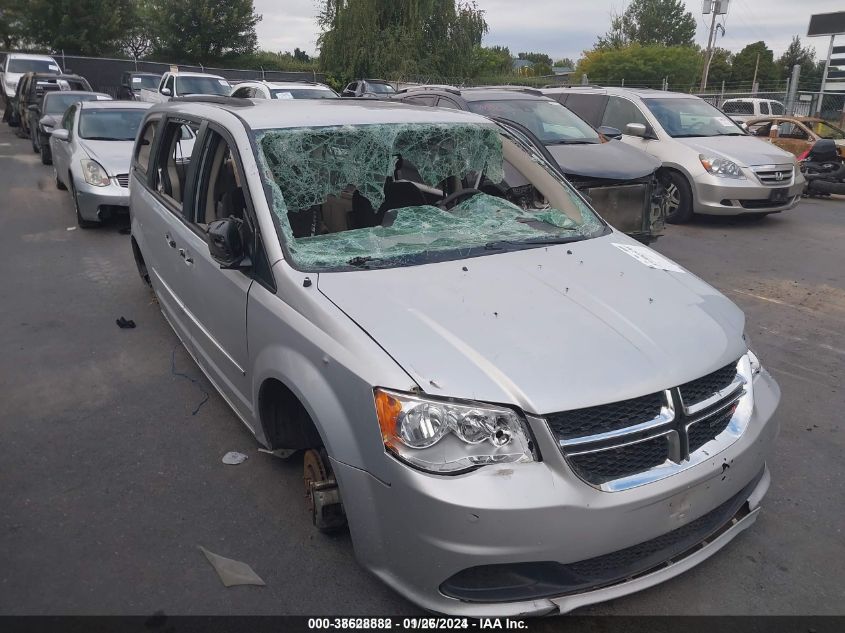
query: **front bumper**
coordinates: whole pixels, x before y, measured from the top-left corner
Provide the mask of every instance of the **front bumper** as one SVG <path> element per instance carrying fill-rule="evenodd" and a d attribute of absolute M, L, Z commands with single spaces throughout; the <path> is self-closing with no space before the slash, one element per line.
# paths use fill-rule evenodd
<path fill-rule="evenodd" d="M 93 221 L 101 221 L 106 220 L 116 214 L 129 213 L 129 188 L 120 186 L 113 177 L 110 184 L 104 187 L 98 187 L 87 184 L 79 177 L 75 182 L 77 189 L 77 197 L 80 214 L 84 220 Z"/>
<path fill-rule="evenodd" d="M 700 214 L 721 215 L 736 215 L 781 212 L 794 208 L 800 200 L 806 182 L 796 167 L 795 176 L 781 187 L 775 187 L 764 185 L 758 182 L 750 170 L 744 169 L 747 174 L 746 179 L 734 179 L 718 177 L 707 173 L 700 175 L 693 180 L 693 211 Z M 786 200 L 777 202 L 771 200 L 772 191 L 786 188 Z"/>
<path fill-rule="evenodd" d="M 538 428 L 538 418 L 531 421 L 544 462 L 489 466 L 461 476 L 440 477 L 419 472 L 392 460 L 390 482 L 383 482 L 365 471 L 333 462 L 359 561 L 411 601 L 430 611 L 466 616 L 514 616 L 562 613 L 575 608 L 632 593 L 674 577 L 712 555 L 756 519 L 759 503 L 770 484 L 764 461 L 777 434 L 777 423 L 771 419 L 781 394 L 774 380 L 764 371 L 754 379 L 755 402 L 750 424 L 739 439 L 709 460 L 662 480 L 627 490 L 608 493 L 580 481 L 566 465 L 548 431 Z M 564 565 L 597 558 L 651 541 L 700 519 L 730 499 L 747 495 L 743 513 L 734 517 L 703 545 L 630 579 L 562 595 L 523 600 L 492 602 L 461 600 L 446 595 L 440 587 L 455 574 L 477 566 L 551 562 Z"/>

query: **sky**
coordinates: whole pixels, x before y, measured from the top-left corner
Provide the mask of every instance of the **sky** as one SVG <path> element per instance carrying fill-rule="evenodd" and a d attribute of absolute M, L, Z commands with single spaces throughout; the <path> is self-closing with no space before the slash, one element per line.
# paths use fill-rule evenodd
<path fill-rule="evenodd" d="M 623 0 L 475 0 L 483 11 L 490 30 L 483 44 L 508 46 L 513 54 L 521 51 L 544 52 L 556 59 L 568 57 L 576 61 L 583 50 L 591 48 L 597 37 L 608 30 L 611 12 L 622 12 L 628 3 Z M 789 44 L 793 35 L 800 35 L 804 43 L 816 46 L 818 59 L 826 56 L 829 43 L 829 37 L 805 38 L 810 14 L 843 11 L 843 0 L 730 0 L 729 12 L 723 19 L 727 35 L 718 38 L 717 45 L 736 52 L 749 43 L 762 40 L 779 56 Z M 318 29 L 316 22 L 318 0 L 254 0 L 255 10 L 264 16 L 257 28 L 260 48 L 274 51 L 291 51 L 297 46 L 310 54 L 315 54 Z M 702 0 L 685 0 L 686 7 L 696 17 L 698 24 L 696 40 L 703 48 L 706 44 L 710 16 L 701 15 Z M 844 34 L 837 39 L 837 44 L 845 44 Z"/>

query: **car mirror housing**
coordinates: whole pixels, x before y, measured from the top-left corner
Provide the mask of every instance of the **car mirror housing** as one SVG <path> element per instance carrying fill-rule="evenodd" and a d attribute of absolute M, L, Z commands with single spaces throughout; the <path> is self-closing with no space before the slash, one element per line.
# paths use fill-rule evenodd
<path fill-rule="evenodd" d="M 617 140 L 622 138 L 622 132 L 617 128 L 609 126 L 601 126 L 596 130 L 601 134 L 610 139 L 617 139 Z"/>
<path fill-rule="evenodd" d="M 32 104 L 27 107 L 27 108 L 30 112 L 34 112 L 38 110 L 38 105 L 36 104 Z"/>
<path fill-rule="evenodd" d="M 244 225 L 243 220 L 232 217 L 210 222 L 207 230 L 209 251 L 212 258 L 219 264 L 221 269 L 240 269 L 252 265 L 246 253 L 244 235 Z"/>
<path fill-rule="evenodd" d="M 161 90 L 161 94 L 165 96 L 171 96 L 172 92 L 170 88 L 162 88 Z"/>
<path fill-rule="evenodd" d="M 52 132 L 51 136 L 55 138 L 60 141 L 68 141 L 69 137 L 69 132 L 65 129 L 57 129 Z"/>
<path fill-rule="evenodd" d="M 626 134 L 643 138 L 648 138 L 648 131 L 646 125 L 639 123 L 628 123 L 626 126 Z"/>

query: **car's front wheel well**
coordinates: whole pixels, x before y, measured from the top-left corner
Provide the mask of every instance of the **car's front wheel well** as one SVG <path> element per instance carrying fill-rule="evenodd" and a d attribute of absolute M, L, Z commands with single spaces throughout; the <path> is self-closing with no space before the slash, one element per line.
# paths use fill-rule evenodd
<path fill-rule="evenodd" d="M 272 449 L 316 449 L 321 447 L 323 443 L 316 426 L 304 406 L 293 392 L 279 380 L 268 379 L 263 382 L 259 391 L 259 411 L 260 421 L 267 441 Z"/>

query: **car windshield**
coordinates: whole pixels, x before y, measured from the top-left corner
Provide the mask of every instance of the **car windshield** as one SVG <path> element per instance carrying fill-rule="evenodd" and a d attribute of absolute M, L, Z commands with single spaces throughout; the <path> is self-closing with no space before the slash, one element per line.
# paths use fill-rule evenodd
<path fill-rule="evenodd" d="M 210 77 L 181 76 L 177 78 L 177 95 L 184 96 L 194 94 L 220 95 L 227 96 L 231 93 L 231 87 L 227 80 Z"/>
<path fill-rule="evenodd" d="M 527 128 L 542 142 L 547 145 L 562 144 L 599 143 L 600 138 L 597 132 L 588 124 L 562 105 L 556 102 L 538 99 L 516 99 L 508 100 L 473 101 L 468 104 L 470 111 L 490 117 L 501 117 L 515 122 Z"/>
<path fill-rule="evenodd" d="M 60 68 L 53 60 L 47 60 L 20 58 L 13 58 L 9 60 L 8 72 L 13 73 L 39 72 L 60 74 Z"/>
<path fill-rule="evenodd" d="M 644 102 L 666 133 L 675 138 L 728 136 L 736 136 L 745 135 L 742 129 L 715 107 L 703 100 L 695 97 L 688 98 L 643 98 Z"/>
<path fill-rule="evenodd" d="M 840 140 L 845 138 L 845 131 L 824 121 L 815 121 L 808 124 L 816 135 L 822 138 Z"/>
<path fill-rule="evenodd" d="M 256 134 L 259 165 L 268 188 L 280 238 L 292 264 L 300 269 L 316 271 L 405 266 L 581 240 L 603 234 L 608 229 L 582 199 L 546 165 L 543 160 L 493 125 L 470 123 L 394 123 L 258 130 Z"/>
<path fill-rule="evenodd" d="M 110 108 L 96 109 L 82 109 L 79 125 L 79 136 L 84 139 L 93 140 L 116 141 L 125 141 L 134 140 L 145 113 L 145 109 L 120 109 Z"/>
<path fill-rule="evenodd" d="M 285 88 L 283 89 L 270 89 L 271 97 L 275 99 L 312 99 L 337 98 L 337 95 L 331 90 L 315 88 Z"/>
<path fill-rule="evenodd" d="M 392 94 L 396 92 L 393 86 L 389 84 L 381 83 L 366 82 L 365 84 L 366 92 L 374 93 L 379 94 Z"/>
<path fill-rule="evenodd" d="M 133 75 L 131 78 L 131 87 L 133 90 L 148 89 L 155 89 L 159 85 L 161 77 L 153 75 Z"/>
<path fill-rule="evenodd" d="M 774 115 L 783 115 L 785 111 L 784 107 L 781 103 L 774 101 L 770 102 L 771 114 Z"/>
<path fill-rule="evenodd" d="M 51 92 L 45 96 L 44 107 L 44 114 L 51 115 L 63 114 L 71 104 L 78 102 L 98 100 L 98 95 L 94 93 L 82 94 L 67 94 L 60 92 Z"/>

